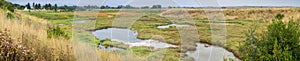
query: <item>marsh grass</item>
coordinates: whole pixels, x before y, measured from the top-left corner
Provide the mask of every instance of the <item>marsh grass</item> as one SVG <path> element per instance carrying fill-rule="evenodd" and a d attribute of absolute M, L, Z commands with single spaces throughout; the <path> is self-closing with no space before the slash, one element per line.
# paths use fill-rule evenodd
<path fill-rule="evenodd" d="M 299 14 L 300 10 L 299 9 L 289 8 L 253 8 L 249 9 L 222 9 L 225 18 L 224 22 L 219 22 L 211 23 L 206 16 L 204 9 L 186 9 L 188 13 L 192 16 L 193 21 L 197 27 L 198 32 L 200 41 L 192 41 L 195 42 L 204 42 L 208 43 L 225 47 L 229 50 L 235 52 L 233 53 L 238 54 L 238 48 L 241 47 L 243 41 L 246 36 L 244 34 L 248 29 L 250 27 L 256 26 L 258 30 L 257 31 L 258 33 L 262 33 L 262 31 L 267 29 L 267 25 L 274 16 L 278 13 L 282 13 L 286 15 L 287 15 L 287 17 L 282 19 L 288 19 L 286 18 L 295 17 L 292 19 L 296 19 L 300 16 Z M 131 26 L 131 30 L 134 30 L 138 32 L 138 38 L 143 39 L 149 39 L 157 35 L 161 36 L 165 39 L 161 41 L 176 45 L 180 45 L 181 41 L 179 40 L 180 36 L 176 27 L 172 27 L 165 29 L 158 29 L 155 27 L 169 24 L 173 23 L 171 21 L 163 17 L 159 16 L 159 14 L 148 14 L 150 15 L 146 15 L 139 19 Z M 115 18 L 114 17 L 118 15 L 119 10 L 105 10 L 97 14 L 96 25 L 95 24 L 96 29 L 102 29 L 110 27 L 115 27 L 112 24 Z M 211 33 L 212 30 L 219 30 L 217 29 L 212 29 L 210 28 L 210 24 L 218 24 L 221 23 L 226 23 L 226 27 L 227 31 L 226 43 L 223 43 L 226 41 L 210 41 L 212 40 Z M 178 52 L 179 54 L 180 50 L 172 50 L 172 52 L 168 53 L 171 55 L 165 55 L 167 56 L 171 56 L 168 58 L 164 58 L 164 60 L 175 60 L 179 57 Z M 86 40 L 93 41 L 93 38 L 95 38 L 88 33 L 86 33 L 80 36 L 82 40 Z M 133 58 L 135 57 L 129 54 L 125 54 L 120 56 L 129 56 L 127 57 L 121 57 L 113 56 L 111 57 L 119 58 L 122 60 L 124 60 L 123 58 L 127 58 L 125 60 L 132 60 L 129 58 Z M 100 57 L 105 58 L 104 61 L 107 60 L 114 60 L 114 59 L 106 57 L 106 53 L 100 50 L 99 54 Z M 51 22 L 62 23 L 68 23 L 68 21 L 63 19 L 56 19 Z M 163 10 L 159 11 L 147 11 L 147 13 L 156 13 L 163 12 Z M 83 17 L 84 17 L 94 16 L 87 13 L 82 13 Z M 185 46 L 189 49 L 194 49 L 193 45 L 191 46 Z M 40 23 L 36 21 L 34 21 L 28 22 L 27 20 L 27 23 Z M 189 22 L 182 21 L 177 23 L 182 23 L 189 24 Z M 136 12 L 121 12 L 127 14 L 135 13 Z M 67 15 L 63 15 L 63 16 L 67 16 L 72 13 L 68 13 Z M 90 25 L 88 24 L 83 24 L 86 25 Z M 108 52 L 111 53 L 115 53 L 113 52 Z M 39 13 L 35 13 L 33 14 L 37 14 Z M 65 27 L 68 28 L 68 26 Z M 43 13 L 46 14 L 48 13 Z"/>
<path fill-rule="evenodd" d="M 224 11 L 225 18 L 224 22 L 211 22 L 206 18 L 203 9 L 187 9 L 187 10 L 192 16 L 193 21 L 195 24 L 197 28 L 199 35 L 199 37 L 200 41 L 191 41 L 194 42 L 203 42 L 215 45 L 222 46 L 238 55 L 239 55 L 238 49 L 240 46 L 240 44 L 245 37 L 246 36 L 242 33 L 247 32 L 248 27 L 257 26 L 259 30 L 258 32 L 261 32 L 261 30 L 265 30 L 267 25 L 269 21 L 267 21 L 269 19 L 259 19 L 257 18 L 262 18 L 260 17 L 256 18 L 252 17 L 249 19 L 241 18 L 243 17 L 237 18 L 228 18 L 225 16 L 232 15 L 237 15 L 244 16 L 239 14 L 244 13 L 246 12 L 244 12 L 231 14 L 226 14 L 232 12 L 230 11 L 236 12 L 242 11 L 245 9 L 238 10 L 230 9 L 226 9 L 222 10 Z M 155 27 L 165 25 L 173 23 L 171 21 L 164 17 L 162 17 L 157 14 L 148 14 L 150 15 L 141 16 L 143 17 L 139 19 L 131 26 L 131 30 L 134 30 L 138 32 L 138 38 L 143 39 L 150 39 L 154 36 L 158 35 L 163 37 L 165 39 L 163 40 L 159 40 L 162 42 L 166 42 L 171 44 L 178 45 L 180 46 L 181 42 L 179 33 L 177 28 L 176 27 L 172 27 L 165 29 L 159 29 Z M 210 23 L 211 24 L 223 24 L 221 23 L 226 23 L 226 28 L 227 32 L 226 43 L 223 41 L 217 40 L 219 41 L 212 41 L 211 32 L 213 30 L 219 30 L 217 29 L 211 29 Z M 102 17 L 98 17 L 96 25 L 96 29 L 100 29 L 108 27 L 113 27 L 112 24 L 114 18 Z M 248 10 L 244 10 L 247 12 L 259 10 L 265 12 L 263 13 L 268 13 L 264 11 L 268 9 L 250 9 Z M 193 50 L 195 49 L 194 45 L 191 44 L 191 46 L 182 46 L 189 50 Z M 190 24 L 190 23 L 184 20 L 182 21 L 175 22 L 177 23 L 181 23 Z M 255 13 L 257 14 L 250 14 L 254 16 L 259 16 L 264 14 Z M 288 11 L 291 9 L 281 9 L 284 10 Z M 289 12 L 286 13 L 292 14 L 290 13 L 295 11 L 293 11 Z M 280 11 L 280 9 L 276 10 L 273 11 Z M 268 16 L 273 16 L 271 15 L 265 15 Z M 185 51 L 187 50 L 183 50 L 183 52 Z M 273 8 L 276 9 L 278 8 Z M 201 16 L 202 15 L 203 15 L 205 16 Z M 296 16 L 298 15 L 293 15 Z M 264 20 L 266 21 L 262 21 L 263 20 Z"/>

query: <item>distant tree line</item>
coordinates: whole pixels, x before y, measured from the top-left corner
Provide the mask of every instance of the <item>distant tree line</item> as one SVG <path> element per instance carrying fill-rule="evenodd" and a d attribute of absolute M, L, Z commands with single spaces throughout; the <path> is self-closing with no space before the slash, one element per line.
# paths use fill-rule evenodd
<path fill-rule="evenodd" d="M 74 11 L 76 9 L 80 10 L 95 9 L 158 9 L 163 8 L 162 5 L 145 6 L 140 7 L 136 7 L 129 5 L 119 5 L 115 7 L 107 5 L 98 6 L 96 5 L 79 6 L 70 6 L 66 5 L 62 6 L 58 6 L 57 4 L 50 4 L 50 3 L 42 5 L 43 4 L 37 3 L 28 3 L 25 5 L 13 4 L 13 8 L 14 7 L 17 9 L 21 9 L 21 10 L 25 9 L 32 10 L 50 10 L 59 11 L 57 10 L 64 11 Z M 165 7 L 168 8 L 176 8 L 174 7 Z"/>
<path fill-rule="evenodd" d="M 59 6 L 56 4 L 52 4 L 50 3 L 42 5 L 43 4 L 37 3 L 27 3 L 26 5 L 14 4 L 13 5 L 14 9 L 18 9 L 23 10 L 23 9 L 34 10 L 53 10 L 57 12 L 58 10 L 61 11 L 74 11 L 76 8 L 76 6 L 69 6 L 65 5 L 63 6 Z"/>
<path fill-rule="evenodd" d="M 114 6 L 104 5 L 100 6 L 94 5 L 86 5 L 88 6 L 83 6 L 80 8 L 84 8 L 97 9 L 123 9 L 121 8 L 128 9 L 156 9 L 163 8 L 162 5 L 158 5 L 148 6 L 136 7 L 129 5 L 120 5 L 113 7 Z"/>
<path fill-rule="evenodd" d="M 56 4 L 46 3 L 48 4 L 43 4 L 32 2 L 34 3 L 28 3 L 24 5 L 17 4 L 13 4 L 4 0 L 0 0 L 1 2 L 0 1 L 1 5 L 0 3 L 1 8 L 11 10 L 9 11 L 14 11 L 16 9 L 22 10 L 27 9 L 30 11 L 31 10 L 52 10 L 56 12 L 58 11 L 63 12 L 75 11 L 75 9 L 77 10 L 81 10 L 98 9 L 153 9 L 170 8 L 195 8 L 193 7 L 174 7 L 170 6 L 168 7 L 164 7 L 161 5 L 144 6 L 138 7 L 133 6 L 129 5 L 122 5 L 114 6 L 104 5 L 100 6 L 94 5 L 78 6 L 69 6 L 67 5 L 59 6 Z"/>

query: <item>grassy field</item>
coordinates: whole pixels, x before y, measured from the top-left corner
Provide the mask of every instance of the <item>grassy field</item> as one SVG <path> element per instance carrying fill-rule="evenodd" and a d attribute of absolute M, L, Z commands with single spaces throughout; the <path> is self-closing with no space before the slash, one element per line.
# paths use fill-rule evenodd
<path fill-rule="evenodd" d="M 226 29 L 226 43 L 222 40 L 212 41 L 212 35 L 211 31 L 219 29 L 211 29 L 211 24 L 220 24 L 218 23 L 210 22 L 206 14 L 213 11 L 206 11 L 203 9 L 184 9 L 189 14 L 191 19 L 192 19 L 192 23 L 184 21 L 173 22 L 165 17 L 159 16 L 168 10 L 156 10 L 134 11 L 129 11 L 131 10 L 119 12 L 121 10 L 102 10 L 96 15 L 97 17 L 95 25 L 95 29 L 102 29 L 110 27 L 121 27 L 114 24 L 115 18 L 121 15 L 128 15 L 140 13 L 144 13 L 147 14 L 136 20 L 138 21 L 133 22 L 131 26 L 124 26 L 129 28 L 138 32 L 138 38 L 143 39 L 150 39 L 158 35 L 164 39 L 159 41 L 181 46 L 181 42 L 185 42 L 187 40 L 181 40 L 178 29 L 176 27 L 172 27 L 165 29 L 159 29 L 155 27 L 159 26 L 174 23 L 194 24 L 196 27 L 199 34 L 199 40 L 191 41 L 186 42 L 204 42 L 210 44 L 221 46 L 233 52 L 237 55 L 239 55 L 238 49 L 245 39 L 245 34 L 250 28 L 254 28 L 258 29 L 258 32 L 263 32 L 261 31 L 266 30 L 266 26 L 269 24 L 276 14 L 282 14 L 287 15 L 284 20 L 294 19 L 292 20 L 299 20 L 300 14 L 300 8 L 246 8 L 244 9 L 224 9 L 220 10 L 224 16 L 224 21 Z M 70 30 L 66 32 L 71 32 L 72 26 L 72 18 L 75 14 L 71 12 L 45 12 L 35 11 L 37 12 L 31 11 L 33 12 L 22 12 L 24 13 L 42 18 L 47 19 L 52 24 L 57 25 L 62 24 L 66 24 L 66 26 L 58 26 L 65 30 Z M 150 53 L 151 52 L 154 54 L 162 53 L 164 51 L 172 51 L 165 54 L 166 57 L 162 58 L 165 61 L 172 60 L 177 60 L 180 55 L 181 50 L 177 48 L 173 49 L 173 48 L 164 49 L 156 51 L 152 51 L 146 47 L 135 47 L 129 50 L 136 54 L 134 55 L 143 56 L 147 55 L 152 56 Z M 94 36 L 87 32 L 82 32 L 85 30 L 81 30 L 82 34 L 83 34 L 81 39 L 91 41 L 95 41 Z M 188 50 L 192 50 L 196 47 L 192 44 L 188 46 L 183 46 Z M 99 53 L 102 54 L 102 58 L 104 58 L 105 54 L 103 51 Z M 176 13 L 179 11 L 170 11 L 170 13 Z M 93 16 L 86 14 L 86 17 Z M 128 20 L 133 18 L 128 18 L 123 21 Z M 121 61 L 123 57 L 119 57 Z M 179 16 L 180 14 L 174 14 Z M 171 14 L 165 14 L 168 15 L 173 15 Z M 109 60 L 108 58 L 104 60 Z M 129 55 L 131 54 L 126 54 Z"/>

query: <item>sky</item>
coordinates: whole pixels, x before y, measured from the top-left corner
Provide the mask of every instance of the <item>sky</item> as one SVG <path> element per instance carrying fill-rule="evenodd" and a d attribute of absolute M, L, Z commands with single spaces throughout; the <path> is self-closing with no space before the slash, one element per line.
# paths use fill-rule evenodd
<path fill-rule="evenodd" d="M 180 6 L 197 7 L 215 6 L 295 6 L 299 7 L 300 5 L 300 0 L 8 0 L 6 1 L 23 5 L 27 4 L 28 2 L 32 3 L 32 2 L 44 4 L 49 3 L 61 5 L 75 5 L 79 6 L 88 5 L 99 5 L 97 6 L 106 5 L 112 6 L 125 5 L 130 5 L 139 7 L 144 6 L 150 6 L 159 4 L 165 7 L 172 6 Z"/>

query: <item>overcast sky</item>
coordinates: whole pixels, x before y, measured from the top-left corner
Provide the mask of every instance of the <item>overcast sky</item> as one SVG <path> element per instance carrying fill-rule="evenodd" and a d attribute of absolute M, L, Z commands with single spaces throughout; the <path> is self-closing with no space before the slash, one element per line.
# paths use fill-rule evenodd
<path fill-rule="evenodd" d="M 80 5 L 78 6 L 85 5 L 106 5 L 113 6 L 122 5 L 126 5 L 141 6 L 151 6 L 157 4 L 159 4 L 166 7 L 169 6 L 186 6 L 195 7 L 212 6 L 300 6 L 300 0 L 7 0 L 13 3 L 21 4 L 24 5 L 29 2 L 31 3 L 34 2 L 43 4 L 47 3 L 51 3 L 53 4 L 55 3 L 59 5 Z"/>

